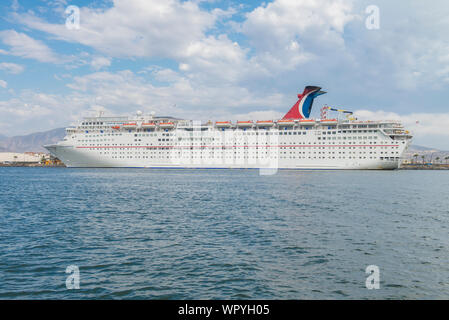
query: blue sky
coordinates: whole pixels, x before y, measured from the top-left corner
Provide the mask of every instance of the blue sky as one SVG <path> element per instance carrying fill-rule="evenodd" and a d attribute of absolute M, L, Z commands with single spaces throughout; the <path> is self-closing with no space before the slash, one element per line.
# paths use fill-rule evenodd
<path fill-rule="evenodd" d="M 69 1 L 61 0 L 5 0 L 0 5 L 0 134 L 9 136 L 47 130 L 69 125 L 81 117 L 103 110 L 107 114 L 132 114 L 137 110 L 198 120 L 244 119 L 270 119 L 282 116 L 295 102 L 296 95 L 307 85 L 317 85 L 329 92 L 315 100 L 313 116 L 318 116 L 320 107 L 325 104 L 355 111 L 359 119 L 400 119 L 415 135 L 415 143 L 449 150 L 449 33 L 449 2 L 441 0 L 434 1 L 431 7 L 423 1 L 277 0 L 265 2 L 152 0 Z M 65 8 L 75 4 L 80 10 L 79 29 L 67 28 Z M 379 29 L 368 29 L 365 24 L 369 15 L 365 10 L 370 4 L 379 7 Z"/>

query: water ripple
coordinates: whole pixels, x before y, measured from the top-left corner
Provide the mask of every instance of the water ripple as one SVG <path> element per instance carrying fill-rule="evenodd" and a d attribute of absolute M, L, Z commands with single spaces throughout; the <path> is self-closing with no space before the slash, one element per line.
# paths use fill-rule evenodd
<path fill-rule="evenodd" d="M 321 172 L 282 171 L 273 176 L 259 176 L 256 170 L 179 170 L 0 168 L 0 299 L 320 299 L 364 299 L 449 298 L 449 239 L 447 230 L 449 225 L 449 180 L 446 172 L 427 171 Z M 381 272 L 381 290 L 365 289 L 365 267 L 372 264 L 379 265 Z M 66 270 L 68 265 L 77 265 L 80 271 L 80 290 L 66 290 Z"/>

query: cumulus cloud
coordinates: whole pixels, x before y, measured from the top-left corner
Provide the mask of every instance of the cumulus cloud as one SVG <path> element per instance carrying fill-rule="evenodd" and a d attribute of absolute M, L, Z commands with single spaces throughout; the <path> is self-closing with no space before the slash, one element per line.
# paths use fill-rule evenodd
<path fill-rule="evenodd" d="M 90 65 L 96 70 L 103 69 L 101 68 L 107 67 L 111 65 L 111 59 L 106 57 L 96 56 L 98 57 L 95 57 L 91 60 Z"/>
<path fill-rule="evenodd" d="M 0 32 L 0 40 L 6 45 L 10 47 L 9 51 L 3 50 L 2 54 L 7 54 L 24 58 L 33 59 L 37 60 L 41 62 L 54 63 L 60 63 L 67 62 L 68 59 L 58 55 L 44 43 L 42 41 L 34 39 L 24 33 L 20 33 L 14 30 L 5 30 Z"/>
<path fill-rule="evenodd" d="M 110 56 L 117 57 L 150 57 L 154 56 L 177 57 L 184 55 L 184 50 L 191 42 L 200 40 L 206 30 L 214 25 L 216 16 L 212 13 L 201 10 L 196 2 L 190 1 L 181 2 L 176 0 L 159 1 L 155 0 L 113 0 L 113 6 L 105 9 L 82 7 L 80 11 L 81 24 L 79 30 L 68 30 L 64 24 L 56 24 L 48 23 L 31 13 L 14 14 L 16 19 L 29 27 L 49 33 L 58 39 L 82 44 L 93 48 Z"/>
<path fill-rule="evenodd" d="M 267 63 L 271 63 L 277 68 L 290 68 L 309 60 L 318 52 L 340 49 L 344 47 L 343 33 L 345 25 L 356 17 L 352 12 L 352 1 L 342 0 L 320 0 L 308 1 L 286 0 L 276 0 L 270 3 L 258 7 L 246 15 L 246 20 L 242 23 L 241 31 L 248 36 L 253 46 L 262 53 L 259 58 Z"/>
<path fill-rule="evenodd" d="M 219 35 L 206 35 L 207 31 L 213 28 L 218 20 L 228 17 L 234 13 L 233 9 L 226 10 L 216 9 L 209 11 L 202 10 L 196 1 L 186 1 L 170 0 L 166 1 L 148 0 L 114 0 L 111 7 L 102 9 L 86 7 L 80 9 L 81 24 L 79 30 L 68 30 L 64 24 L 49 23 L 39 17 L 34 12 L 16 13 L 12 14 L 16 20 L 28 27 L 45 32 L 55 38 L 61 40 L 88 46 L 113 58 L 167 58 L 177 60 L 180 64 L 180 70 L 192 72 L 190 77 L 208 82 L 213 81 L 238 81 L 245 72 L 258 69 L 249 65 L 246 56 L 247 50 L 240 47 L 237 43 L 230 40 L 225 34 Z M 110 65 L 111 59 L 98 56 L 92 60 L 91 66 L 97 70 Z"/>
<path fill-rule="evenodd" d="M 7 82 L 3 80 L 0 80 L 0 87 L 5 88 L 7 88 Z"/>
<path fill-rule="evenodd" d="M 282 118 L 282 117 L 286 112 L 283 113 L 278 111 L 270 110 L 264 110 L 262 111 L 256 111 L 240 114 L 234 114 L 230 115 L 230 119 L 233 120 L 244 120 L 242 121 L 249 120 L 276 120 Z M 286 111 L 288 111 L 288 108 L 286 108 Z"/>
<path fill-rule="evenodd" d="M 138 109 L 147 112 L 154 111 L 160 115 L 169 115 L 193 120 L 228 119 L 234 114 L 240 114 L 242 118 L 253 117 L 270 118 L 276 115 L 273 111 L 266 112 L 266 106 L 272 110 L 280 106 L 285 110 L 285 103 L 282 95 L 278 93 L 268 92 L 262 95 L 238 86 L 194 86 L 191 80 L 170 69 L 157 69 L 143 77 L 129 70 L 125 70 L 117 72 L 95 72 L 87 75 L 74 77 L 68 86 L 72 91 L 66 94 L 56 94 L 34 93 L 29 90 L 21 92 L 13 98 L 0 102 L 0 118 L 8 119 L 9 125 L 1 128 L 10 135 L 23 132 L 25 124 L 28 132 L 32 132 L 38 126 L 42 128 L 52 128 L 57 125 L 63 125 L 99 110 L 103 111 L 109 115 L 124 115 L 131 114 Z M 151 83 L 151 79 L 156 77 L 165 84 L 157 86 Z M 263 111 L 260 115 L 256 111 Z"/>
<path fill-rule="evenodd" d="M 122 112 L 131 107 L 164 114 L 181 115 L 191 119 L 193 112 L 210 115 L 214 113 L 224 113 L 233 108 L 249 108 L 260 107 L 261 105 L 276 106 L 282 105 L 282 95 L 269 92 L 263 95 L 258 95 L 245 88 L 237 86 L 201 86 L 197 84 L 193 85 L 192 80 L 170 69 L 155 69 L 148 77 L 143 77 L 129 70 L 125 70 L 114 73 L 108 72 L 98 72 L 83 76 L 75 77 L 72 83 L 68 84 L 70 88 L 84 94 L 94 96 L 101 99 L 101 105 L 115 106 Z M 151 83 L 152 77 L 166 84 L 157 86 Z M 175 105 L 182 106 L 182 110 L 172 107 Z"/>
<path fill-rule="evenodd" d="M 436 135 L 449 136 L 449 113 L 413 113 L 402 115 L 392 112 L 380 111 L 358 110 L 354 114 L 357 118 L 367 120 L 384 120 L 388 119 L 401 121 L 404 125 L 418 135 Z"/>
<path fill-rule="evenodd" d="M 80 53 L 77 60 L 71 63 L 72 67 L 90 66 L 96 72 L 85 74 L 86 68 L 74 74 L 67 87 L 71 92 L 54 97 L 64 104 L 76 106 L 80 110 L 89 110 L 94 106 L 104 106 L 109 112 L 128 113 L 130 109 L 153 110 L 161 114 L 168 114 L 197 119 L 273 118 L 283 114 L 294 102 L 296 93 L 302 90 L 304 85 L 315 84 L 322 86 L 329 94 L 320 98 L 320 102 L 346 106 L 369 105 L 371 110 L 391 106 L 406 124 L 413 127 L 412 114 L 409 110 L 426 103 L 433 112 L 444 110 L 449 84 L 449 33 L 440 32 L 449 28 L 444 0 L 437 0 L 433 7 L 419 0 L 410 0 L 409 6 L 401 6 L 392 1 L 380 0 L 375 3 L 381 8 L 381 29 L 367 30 L 364 23 L 365 7 L 372 3 L 368 0 L 274 0 L 243 12 L 243 6 L 229 9 L 208 9 L 199 1 L 111 0 L 104 7 L 82 6 L 80 30 L 69 30 L 64 26 L 63 1 L 50 1 L 61 16 L 59 23 L 42 18 L 38 10 L 16 11 L 10 14 L 13 19 L 29 29 L 41 31 L 46 37 L 70 43 L 90 53 Z M 0 39 L 7 48 L 0 50 L 0 54 L 9 54 L 45 62 L 57 62 L 65 59 L 39 40 L 13 30 L 0 32 Z M 121 59 L 122 66 L 134 70 L 143 61 L 164 61 L 161 65 L 136 71 L 105 72 L 114 59 Z M 421 118 L 421 128 L 412 128 L 419 136 L 436 137 L 431 119 L 422 114 L 415 114 Z M 19 94 L 16 98 L 23 103 L 19 110 L 25 110 L 24 103 L 32 105 L 37 96 Z M 239 20 L 226 21 L 237 13 Z M 391 116 L 373 113 L 365 116 Z M 436 123 L 439 132 L 447 132 Z M 61 118 L 67 119 L 68 115 L 61 114 Z M 444 113 L 436 115 L 444 119 Z"/>
<path fill-rule="evenodd" d="M 21 65 L 14 63 L 10 63 L 2 62 L 4 63 L 0 63 L 0 70 L 6 71 L 7 73 L 14 74 L 19 74 L 23 72 L 25 68 L 23 65 Z"/>

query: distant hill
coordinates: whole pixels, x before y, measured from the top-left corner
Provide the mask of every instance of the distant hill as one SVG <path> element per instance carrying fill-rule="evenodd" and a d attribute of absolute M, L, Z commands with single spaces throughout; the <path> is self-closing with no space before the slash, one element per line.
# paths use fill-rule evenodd
<path fill-rule="evenodd" d="M 422 156 L 424 156 L 424 161 L 427 162 L 434 161 L 437 157 L 439 158 L 439 162 L 441 162 L 445 163 L 446 161 L 444 158 L 449 156 L 449 151 L 445 151 L 434 148 L 430 148 L 422 146 L 416 145 L 411 145 L 407 151 L 404 155 L 404 158 L 409 159 L 415 160 L 416 159 L 419 163 L 423 161 Z M 419 155 L 415 158 L 414 156 L 415 154 Z"/>
<path fill-rule="evenodd" d="M 412 145 L 408 148 L 411 150 L 420 151 L 442 151 L 434 148 L 432 148 L 426 147 L 418 145 Z"/>
<path fill-rule="evenodd" d="M 65 135 L 65 128 L 57 128 L 49 131 L 34 133 L 28 135 L 20 136 L 8 137 L 1 139 L 0 137 L 0 152 L 42 152 L 49 153 L 46 149 L 41 146 L 48 144 L 55 143 L 63 139 Z"/>

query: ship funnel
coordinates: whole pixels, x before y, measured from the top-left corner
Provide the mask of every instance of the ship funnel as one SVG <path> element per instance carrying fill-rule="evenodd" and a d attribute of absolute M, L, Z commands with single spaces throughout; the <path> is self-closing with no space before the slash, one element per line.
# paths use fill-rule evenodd
<path fill-rule="evenodd" d="M 313 102 L 316 97 L 325 93 L 325 91 L 321 91 L 321 87 L 313 86 L 306 86 L 302 94 L 298 94 L 298 101 L 294 105 L 287 113 L 282 119 L 305 119 L 309 118 L 312 108 Z"/>

